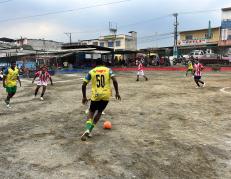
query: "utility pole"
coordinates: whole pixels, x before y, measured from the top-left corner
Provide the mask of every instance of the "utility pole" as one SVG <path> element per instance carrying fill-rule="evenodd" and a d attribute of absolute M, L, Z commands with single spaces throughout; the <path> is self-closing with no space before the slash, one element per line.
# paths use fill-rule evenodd
<path fill-rule="evenodd" d="M 177 47 L 178 33 L 178 24 L 179 26 L 178 19 L 178 13 L 174 13 L 173 15 L 175 19 L 174 26 L 174 41 L 173 52 L 173 56 L 177 58 L 178 58 L 178 51 Z"/>
<path fill-rule="evenodd" d="M 115 48 L 116 44 L 116 38 L 117 28 L 117 24 L 114 24 L 114 27 L 112 22 L 109 22 L 109 30 L 110 32 L 113 36 L 112 41 L 113 39 L 113 49 L 112 60 L 112 64 L 114 64 L 115 58 L 115 50 L 116 46 Z"/>
<path fill-rule="evenodd" d="M 65 33 L 69 38 L 69 42 L 71 45 L 72 41 L 72 33 L 70 32 L 65 32 Z"/>

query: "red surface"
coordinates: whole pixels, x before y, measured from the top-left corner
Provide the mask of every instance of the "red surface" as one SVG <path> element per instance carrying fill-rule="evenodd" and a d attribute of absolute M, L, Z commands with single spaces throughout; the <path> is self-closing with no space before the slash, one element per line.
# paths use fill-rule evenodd
<path fill-rule="evenodd" d="M 186 71 L 187 68 L 185 67 L 148 67 L 143 69 L 145 70 L 143 71 Z M 113 68 L 113 71 L 137 71 L 137 68 Z M 205 68 L 205 71 L 211 71 L 211 68 Z"/>
<path fill-rule="evenodd" d="M 188 69 L 185 67 L 148 67 L 143 69 L 145 70 L 143 71 L 185 71 Z M 137 68 L 112 68 L 114 72 L 115 71 L 137 71 Z M 222 67 L 221 66 L 220 71 L 231 71 L 231 67 Z M 212 68 L 210 67 L 204 67 L 206 68 L 202 71 L 212 71 Z"/>
<path fill-rule="evenodd" d="M 222 67 L 221 66 L 220 71 L 231 71 L 231 67 Z"/>

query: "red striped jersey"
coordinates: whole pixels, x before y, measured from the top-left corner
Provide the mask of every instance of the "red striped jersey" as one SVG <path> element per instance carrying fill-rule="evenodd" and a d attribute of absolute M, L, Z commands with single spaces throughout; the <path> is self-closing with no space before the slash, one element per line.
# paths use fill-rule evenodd
<path fill-rule="evenodd" d="M 201 76 L 202 75 L 202 71 L 204 67 L 203 66 L 202 64 L 198 63 L 199 64 L 194 64 L 194 66 L 195 74 L 193 75 L 197 76 Z"/>
<path fill-rule="evenodd" d="M 44 82 L 48 82 L 48 80 L 49 80 L 51 76 L 50 75 L 47 71 L 45 72 L 39 71 L 35 73 L 35 76 L 39 78 L 39 81 Z"/>
<path fill-rule="evenodd" d="M 143 67 L 142 63 L 139 63 L 138 67 L 138 71 L 143 71 Z"/>

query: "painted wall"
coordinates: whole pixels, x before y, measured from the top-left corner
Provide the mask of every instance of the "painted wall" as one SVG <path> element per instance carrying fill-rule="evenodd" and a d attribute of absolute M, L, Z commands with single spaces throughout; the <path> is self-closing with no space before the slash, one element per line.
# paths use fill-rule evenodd
<path fill-rule="evenodd" d="M 199 30 L 189 31 L 181 32 L 180 34 L 180 38 L 178 42 L 178 45 L 182 46 L 191 45 L 200 45 L 205 44 L 218 43 L 220 36 L 220 32 L 219 28 L 213 28 L 211 29 L 212 35 L 211 39 L 207 39 L 209 38 L 205 35 L 208 34 L 208 29 Z M 189 36 L 192 35 L 192 39 L 187 41 L 186 36 Z"/>

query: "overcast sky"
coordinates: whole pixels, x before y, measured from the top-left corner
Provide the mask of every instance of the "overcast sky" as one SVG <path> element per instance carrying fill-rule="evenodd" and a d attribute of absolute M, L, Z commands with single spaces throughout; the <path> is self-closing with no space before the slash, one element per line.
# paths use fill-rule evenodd
<path fill-rule="evenodd" d="M 171 35 L 162 36 L 161 34 L 169 33 L 173 32 L 174 17 L 170 14 L 179 13 L 179 31 L 208 27 L 208 22 L 210 19 L 213 27 L 221 26 L 221 13 L 220 9 L 224 7 L 231 7 L 231 0 L 131 0 L 127 1 L 119 0 L 0 0 L 0 37 L 18 38 L 22 37 L 52 40 L 63 42 L 68 42 L 68 37 L 63 32 L 72 32 L 72 40 L 75 41 L 86 39 L 98 38 L 101 35 L 109 35 L 108 25 L 110 21 L 117 25 L 118 30 L 117 34 L 126 34 L 130 31 L 136 31 L 138 34 L 138 48 L 173 45 L 173 38 Z M 36 15 L 42 15 L 36 17 Z"/>

